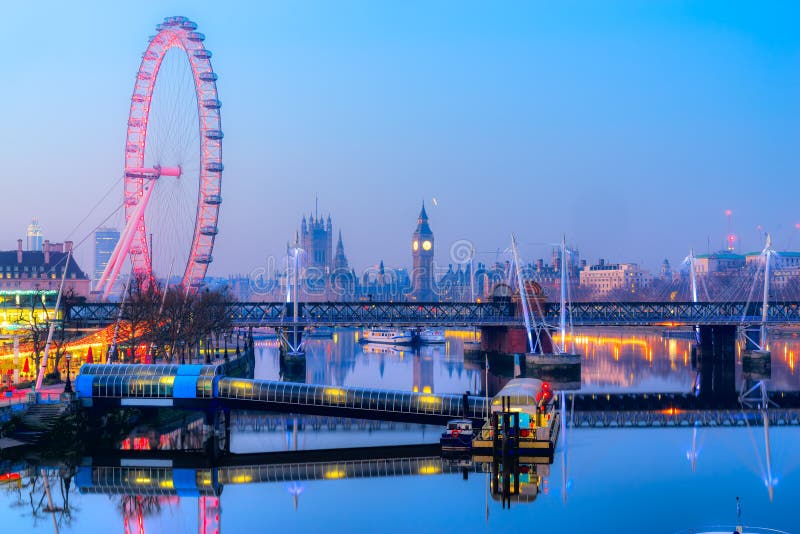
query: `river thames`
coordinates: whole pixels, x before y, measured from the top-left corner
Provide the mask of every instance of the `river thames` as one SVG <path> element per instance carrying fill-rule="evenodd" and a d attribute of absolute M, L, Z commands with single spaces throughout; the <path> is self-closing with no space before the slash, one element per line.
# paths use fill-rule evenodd
<path fill-rule="evenodd" d="M 182 495 L 162 482 L 163 494 L 122 493 L 76 474 L 65 488 L 64 478 L 49 472 L 51 508 L 41 475 L 23 462 L 3 462 L 1 471 L 8 475 L 0 488 L 0 517 L 5 531 L 84 532 L 110 528 L 112 532 L 240 532 L 284 531 L 481 532 L 525 528 L 555 532 L 679 532 L 705 525 L 734 524 L 737 519 L 736 497 L 740 498 L 743 523 L 791 531 L 800 529 L 796 501 L 800 493 L 800 456 L 796 452 L 800 428 L 773 426 L 769 432 L 769 463 L 763 426 L 738 427 L 618 428 L 569 428 L 561 439 L 552 465 L 535 467 L 519 476 L 522 498 L 512 498 L 510 507 L 493 494 L 488 466 L 444 462 L 432 456 L 380 462 L 350 458 L 307 462 L 291 469 L 271 466 L 267 483 L 243 473 L 227 475 L 218 501 Z M 471 338 L 468 332 L 448 332 L 446 344 L 409 348 L 359 344 L 357 330 L 337 330 L 331 339 L 308 340 L 305 365 L 282 363 L 275 340 L 256 342 L 256 378 L 441 393 L 483 392 L 487 380 L 484 357 L 464 355 L 464 341 Z M 687 392 L 694 380 L 688 339 L 662 337 L 661 329 L 587 329 L 575 334 L 576 349 L 584 356 L 581 377 L 582 392 Z M 262 414 L 233 413 L 230 450 L 241 453 L 437 443 L 440 427 Z M 795 369 L 800 341 L 789 334 L 770 343 L 773 355 L 771 389 L 800 391 L 800 379 Z M 170 437 L 192 433 L 192 421 L 159 434 L 158 430 L 139 428 L 120 447 L 152 449 L 173 447 Z M 489 394 L 520 371 L 512 357 L 489 360 Z"/>

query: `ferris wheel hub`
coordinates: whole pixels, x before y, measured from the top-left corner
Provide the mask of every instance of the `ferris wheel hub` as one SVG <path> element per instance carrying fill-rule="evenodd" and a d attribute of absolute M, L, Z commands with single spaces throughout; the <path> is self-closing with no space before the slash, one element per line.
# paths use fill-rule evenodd
<path fill-rule="evenodd" d="M 169 167 L 163 167 L 158 165 L 151 168 L 145 167 L 137 167 L 126 170 L 125 175 L 128 178 L 157 179 L 163 176 L 180 177 L 182 172 L 181 166 Z"/>

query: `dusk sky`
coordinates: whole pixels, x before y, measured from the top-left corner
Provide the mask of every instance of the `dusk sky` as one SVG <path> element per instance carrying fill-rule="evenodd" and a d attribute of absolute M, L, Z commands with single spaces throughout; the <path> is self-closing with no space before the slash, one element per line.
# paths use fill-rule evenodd
<path fill-rule="evenodd" d="M 528 260 L 550 256 L 544 245 L 565 235 L 586 260 L 634 261 L 654 270 L 665 257 L 677 264 L 693 245 L 698 252 L 721 249 L 728 229 L 724 211 L 731 208 L 738 249 L 745 252 L 761 248 L 760 228 L 773 234 L 776 249 L 800 248 L 800 74 L 800 3 L 788 2 L 473 2 L 192 2 L 17 2 L 5 4 L 0 25 L 4 104 L 0 152 L 4 196 L 0 246 L 11 250 L 33 216 L 39 217 L 46 239 L 81 241 L 106 214 L 91 209 L 122 174 L 126 124 L 134 80 L 148 38 L 164 16 L 183 15 L 198 23 L 219 79 L 224 145 L 223 201 L 211 275 L 247 273 L 283 252 L 318 196 L 320 209 L 342 232 L 350 263 L 360 270 L 383 259 L 390 266 L 411 266 L 410 237 L 423 199 L 437 240 L 437 262 L 447 264 L 450 243 L 464 239 L 475 242 L 479 261 L 493 261 L 516 231 Z M 78 249 L 83 270 L 91 271 L 91 238 Z M 111 196 L 119 204 L 123 195 L 119 186 Z"/>

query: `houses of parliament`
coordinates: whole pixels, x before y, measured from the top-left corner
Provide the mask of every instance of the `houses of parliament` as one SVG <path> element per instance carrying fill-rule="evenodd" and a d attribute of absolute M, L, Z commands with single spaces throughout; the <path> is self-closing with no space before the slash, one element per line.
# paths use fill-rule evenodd
<path fill-rule="evenodd" d="M 471 270 L 469 265 L 450 266 L 438 273 L 435 261 L 435 239 L 425 207 L 423 203 L 409 242 L 413 269 L 387 267 L 382 260 L 359 275 L 348 263 L 341 230 L 335 229 L 331 215 L 319 215 L 317 211 L 301 217 L 299 230 L 292 242 L 287 243 L 287 258 L 297 256 L 299 299 L 303 302 L 328 301 L 404 301 L 433 302 L 441 300 L 468 300 L 476 294 L 475 288 L 470 282 Z M 261 290 L 251 291 L 247 298 L 266 301 L 287 300 L 287 294 L 293 293 L 294 278 L 291 260 L 286 271 L 277 273 L 272 280 L 255 280 L 250 286 Z M 478 287 L 478 294 L 484 288 L 482 283 Z"/>

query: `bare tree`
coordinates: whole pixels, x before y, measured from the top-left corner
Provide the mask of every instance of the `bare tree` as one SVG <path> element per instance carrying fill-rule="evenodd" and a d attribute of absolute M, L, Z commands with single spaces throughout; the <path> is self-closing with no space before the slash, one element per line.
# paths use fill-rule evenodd
<path fill-rule="evenodd" d="M 148 345 L 151 340 L 152 334 L 158 325 L 158 312 L 161 301 L 161 288 L 155 280 L 145 275 L 137 275 L 129 285 L 127 297 L 122 310 L 122 318 L 127 326 L 127 340 L 131 358 L 135 361 L 137 352 L 136 347 L 143 343 Z"/>
<path fill-rule="evenodd" d="M 21 325 L 24 333 L 20 341 L 30 346 L 34 364 L 34 368 L 31 372 L 37 372 L 40 367 L 47 338 L 49 328 L 48 313 L 44 299 L 44 293 L 33 293 L 24 297 L 30 299 L 25 304 L 19 308 L 19 314 L 16 322 Z"/>

